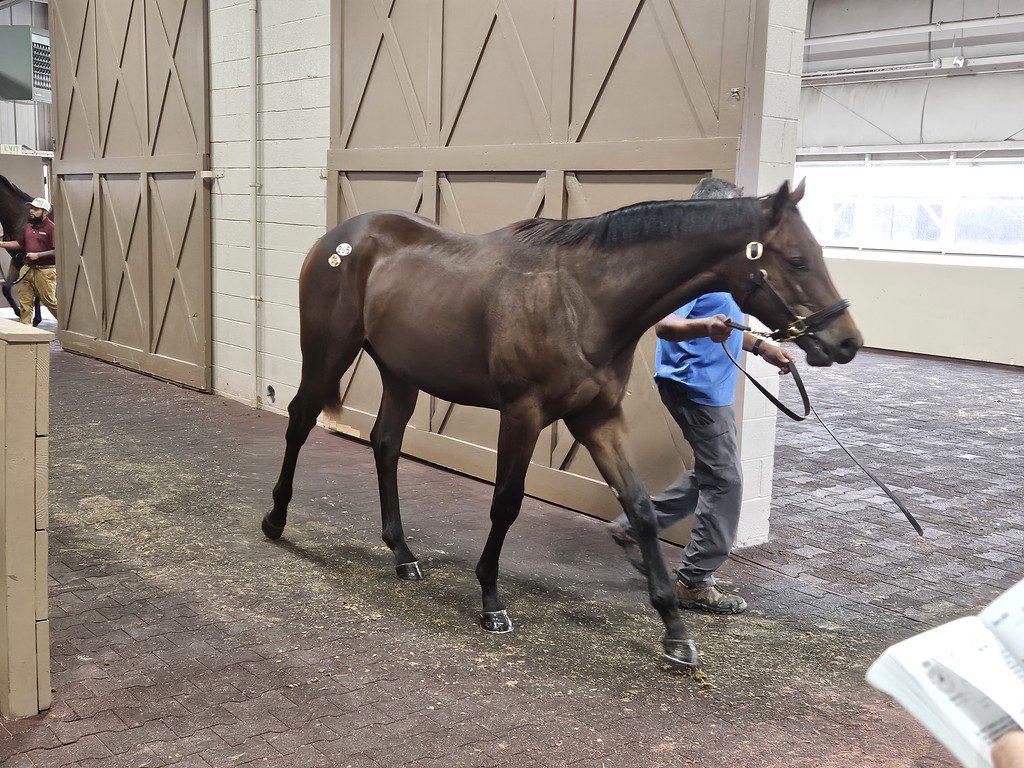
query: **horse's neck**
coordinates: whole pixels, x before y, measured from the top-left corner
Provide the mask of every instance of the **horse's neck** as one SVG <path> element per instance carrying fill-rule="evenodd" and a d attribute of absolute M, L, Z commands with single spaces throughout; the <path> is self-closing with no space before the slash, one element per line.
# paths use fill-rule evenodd
<path fill-rule="evenodd" d="M 4 236 L 11 239 L 16 238 L 27 223 L 27 214 L 26 201 L 0 182 L 0 224 L 3 228 Z"/>
<path fill-rule="evenodd" d="M 632 245 L 614 253 L 608 253 L 597 273 L 598 280 L 591 282 L 591 300 L 603 322 L 602 334 L 611 348 L 637 342 L 646 331 L 677 308 L 706 293 L 729 290 L 737 254 L 742 252 L 744 244 L 756 238 L 756 222 L 737 222 L 727 229 L 689 234 L 670 240 Z"/>

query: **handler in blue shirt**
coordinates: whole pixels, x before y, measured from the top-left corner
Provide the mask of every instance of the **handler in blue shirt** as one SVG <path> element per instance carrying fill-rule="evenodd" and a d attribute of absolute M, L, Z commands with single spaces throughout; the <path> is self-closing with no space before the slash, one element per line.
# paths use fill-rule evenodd
<path fill-rule="evenodd" d="M 740 613 L 748 607 L 742 596 L 725 594 L 716 586 L 714 574 L 730 554 L 736 536 L 742 501 L 742 476 L 733 403 L 738 372 L 719 343 L 724 341 L 733 357 L 738 359 L 741 348 L 760 356 L 786 373 L 795 357 L 780 347 L 726 326 L 727 319 L 744 324 L 744 316 L 730 293 L 712 293 L 701 296 L 660 321 L 654 328 L 658 337 L 655 378 L 663 402 L 677 422 L 694 453 L 694 470 L 683 474 L 662 493 L 652 498 L 659 531 L 691 515 L 696 515 L 690 539 L 677 572 L 677 592 L 681 607 L 728 614 Z M 636 568 L 644 569 L 639 549 L 624 514 L 610 525 L 610 533 Z M 692 197 L 740 197 L 741 189 L 719 179 L 705 179 L 697 188 Z"/>

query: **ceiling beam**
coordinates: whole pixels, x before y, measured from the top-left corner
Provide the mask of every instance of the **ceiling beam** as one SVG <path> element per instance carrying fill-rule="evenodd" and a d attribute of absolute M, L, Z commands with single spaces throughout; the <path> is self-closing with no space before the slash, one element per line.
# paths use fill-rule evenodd
<path fill-rule="evenodd" d="M 942 57 L 929 61 L 905 64 L 885 65 L 805 72 L 802 77 L 802 86 L 826 85 L 855 82 L 873 82 L 898 79 L 940 77 L 983 73 L 1015 72 L 1024 69 L 1024 54 L 981 57 Z"/>
<path fill-rule="evenodd" d="M 807 38 L 804 43 L 807 48 L 888 37 L 928 33 L 937 33 L 982 28 L 989 28 L 1005 23 L 1024 22 L 1024 14 L 1016 14 L 988 18 L 939 22 L 850 33 Z"/>
<path fill-rule="evenodd" d="M 796 152 L 798 159 L 816 156 L 851 155 L 878 155 L 898 153 L 932 153 L 948 157 L 950 153 L 961 153 L 968 154 L 980 152 L 1024 152 L 1024 141 L 996 141 L 994 142 L 966 142 L 950 143 L 835 146 L 828 147 L 818 146 L 799 147 Z"/>

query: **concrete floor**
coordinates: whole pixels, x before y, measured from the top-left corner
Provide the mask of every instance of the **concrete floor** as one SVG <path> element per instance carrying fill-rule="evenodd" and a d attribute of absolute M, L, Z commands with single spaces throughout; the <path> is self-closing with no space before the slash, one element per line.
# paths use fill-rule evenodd
<path fill-rule="evenodd" d="M 706 667 L 701 681 L 668 673 L 655 661 L 660 624 L 647 605 L 644 586 L 594 520 L 529 499 L 504 551 L 502 584 L 518 629 L 513 635 L 487 636 L 473 625 L 479 597 L 472 571 L 487 530 L 488 485 L 422 464 L 403 460 L 399 475 L 408 531 L 428 577 L 420 583 L 398 582 L 379 536 L 376 484 L 369 447 L 316 429 L 301 458 L 289 529 L 276 545 L 257 532 L 283 449 L 284 418 L 192 392 L 74 355 L 54 351 L 51 445 L 51 599 L 55 698 L 52 711 L 35 719 L 0 724 L 0 761 L 6 766 L 495 766 L 952 766 L 952 761 L 910 718 L 862 682 L 866 667 L 887 644 L 978 607 L 1022 576 L 1022 381 L 1018 370 L 864 352 L 852 366 L 812 372 L 807 378 L 824 416 L 910 499 L 928 532 L 922 541 L 817 428 L 780 422 L 772 541 L 737 553 L 721 574 L 753 604 L 742 618 L 691 617 Z"/>

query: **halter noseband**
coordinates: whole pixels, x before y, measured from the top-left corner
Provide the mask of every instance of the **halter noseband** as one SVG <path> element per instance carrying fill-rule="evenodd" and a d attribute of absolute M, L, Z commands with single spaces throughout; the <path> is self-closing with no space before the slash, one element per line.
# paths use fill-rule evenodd
<path fill-rule="evenodd" d="M 746 245 L 745 253 L 747 260 L 751 262 L 751 286 L 747 291 L 741 304 L 757 289 L 763 289 L 783 312 L 789 321 L 787 326 L 775 330 L 769 334 L 752 332 L 780 342 L 795 340 L 803 336 L 815 337 L 815 333 L 836 317 L 845 311 L 850 305 L 849 300 L 843 299 L 805 317 L 796 313 L 770 282 L 767 271 L 757 265 L 764 252 L 764 244 L 759 241 L 752 241 Z"/>

